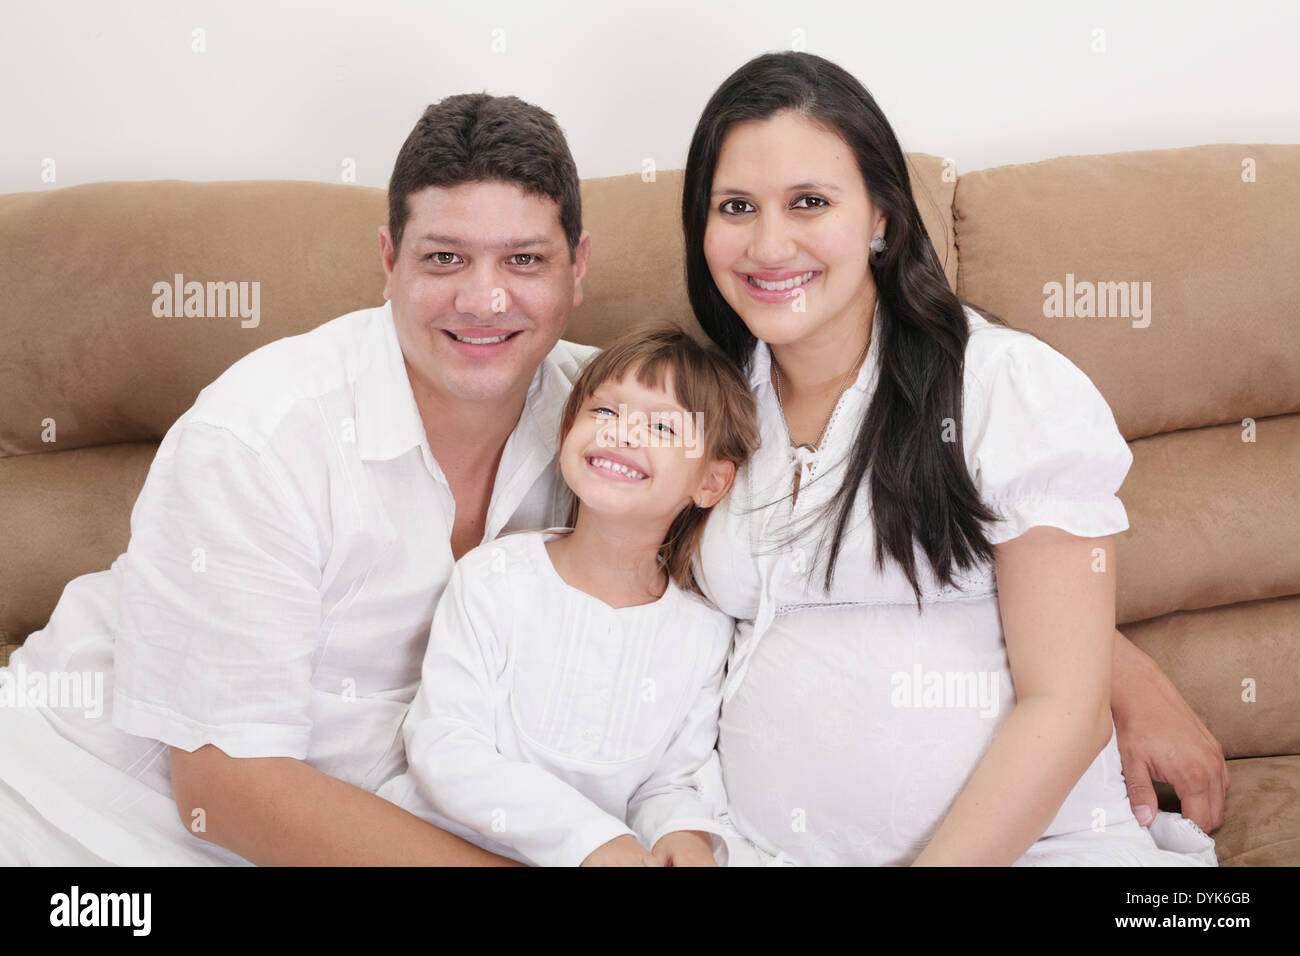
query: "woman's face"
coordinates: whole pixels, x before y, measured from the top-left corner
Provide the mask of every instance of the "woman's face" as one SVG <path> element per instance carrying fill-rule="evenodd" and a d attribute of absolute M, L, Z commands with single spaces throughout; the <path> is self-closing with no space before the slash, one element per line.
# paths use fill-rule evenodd
<path fill-rule="evenodd" d="M 704 239 L 704 256 L 720 293 L 756 337 L 772 345 L 814 346 L 860 339 L 858 329 L 874 303 L 875 286 L 869 267 L 871 238 L 885 232 L 886 218 L 870 199 L 852 151 L 838 135 L 788 110 L 766 119 L 735 124 L 725 136 L 716 169 Z"/>

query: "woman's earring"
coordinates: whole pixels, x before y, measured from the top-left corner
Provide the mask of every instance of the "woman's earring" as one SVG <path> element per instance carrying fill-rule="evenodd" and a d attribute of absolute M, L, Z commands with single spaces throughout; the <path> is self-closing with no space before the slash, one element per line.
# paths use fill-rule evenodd
<path fill-rule="evenodd" d="M 875 253 L 875 258 L 879 259 L 883 254 L 887 247 L 887 243 L 883 236 L 876 236 L 869 242 L 869 248 Z"/>

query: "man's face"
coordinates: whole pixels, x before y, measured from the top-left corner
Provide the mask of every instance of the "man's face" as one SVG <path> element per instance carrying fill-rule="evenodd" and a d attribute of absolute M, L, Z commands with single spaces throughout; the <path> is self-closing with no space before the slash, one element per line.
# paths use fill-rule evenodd
<path fill-rule="evenodd" d="M 387 226 L 379 230 L 386 280 L 384 295 L 391 303 L 396 330 L 415 393 L 448 402 L 524 400 L 537 367 L 562 335 L 570 310 L 580 304 L 589 250 L 589 235 L 584 232 L 571 263 L 557 204 L 551 199 L 525 194 L 517 185 L 498 182 L 474 182 L 448 188 L 429 187 L 407 196 L 409 214 L 396 258 Z M 509 336 L 502 342 L 476 344 L 456 338 L 481 340 Z"/>

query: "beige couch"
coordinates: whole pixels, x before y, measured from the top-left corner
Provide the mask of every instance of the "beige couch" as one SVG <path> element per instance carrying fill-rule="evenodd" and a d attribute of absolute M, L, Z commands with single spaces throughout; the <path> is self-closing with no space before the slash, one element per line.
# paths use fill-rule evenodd
<path fill-rule="evenodd" d="M 912 155 L 914 188 L 951 282 L 963 297 L 1040 336 L 1075 361 L 1104 392 L 1135 455 L 1122 495 L 1132 526 L 1120 539 L 1119 621 L 1129 637 L 1155 657 L 1224 746 L 1233 774 L 1225 825 L 1215 834 L 1222 864 L 1300 864 L 1300 228 L 1300 146 L 1208 146 L 1177 150 L 1066 158 L 955 175 L 938 157 Z M 45 621 L 69 578 L 106 568 L 127 544 L 129 515 L 160 437 L 204 386 L 246 351 L 380 300 L 383 283 L 376 229 L 387 217 L 383 190 L 294 182 L 103 183 L 0 197 L 0 579 L 0 661 Z M 574 314 L 566 338 L 602 346 L 627 323 L 649 319 L 692 323 L 682 287 L 678 172 L 584 181 L 585 224 L 594 237 L 586 304 Z M 260 283 L 259 318 L 165 317 L 154 285 L 183 280 Z M 1059 318 L 1044 315 L 1052 281 L 1077 307 Z M 1085 283 L 1094 283 L 1107 317 L 1085 317 Z M 1126 308 L 1118 283 L 1139 283 Z"/>

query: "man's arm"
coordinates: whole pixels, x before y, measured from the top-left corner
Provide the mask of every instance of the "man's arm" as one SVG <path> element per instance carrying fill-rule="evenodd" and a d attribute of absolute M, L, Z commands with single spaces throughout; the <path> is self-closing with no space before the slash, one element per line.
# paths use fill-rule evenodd
<path fill-rule="evenodd" d="M 227 848 L 258 865 L 449 866 L 491 865 L 516 866 L 523 865 L 479 848 L 424 821 L 387 800 L 317 770 L 293 758 L 232 758 L 211 744 L 192 752 L 171 747 L 172 777 L 180 820 L 198 836 Z"/>
<path fill-rule="evenodd" d="M 311 671 L 322 641 L 320 579 L 326 558 L 319 545 L 319 520 L 302 501 L 274 452 L 258 453 L 224 428 L 195 422 L 169 433 L 132 516 L 132 536 L 123 570 L 113 720 L 120 730 L 167 743 L 173 759 L 172 777 L 180 818 L 191 832 L 259 864 L 503 862 L 374 795 L 317 770 L 305 762 L 313 726 Z M 356 760 L 370 766 L 377 755 L 357 753 Z"/>
<path fill-rule="evenodd" d="M 1226 792 L 1231 783 L 1222 748 L 1152 658 L 1133 645 L 1120 631 L 1115 633 L 1110 696 L 1118 746 L 1131 806 L 1140 823 L 1147 826 L 1154 818 L 1158 803 L 1151 780 L 1170 782 L 1181 801 L 1181 813 L 1208 833 L 1222 825 Z"/>

